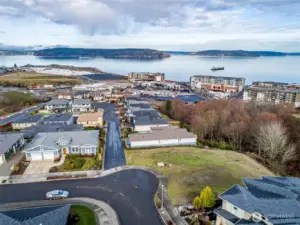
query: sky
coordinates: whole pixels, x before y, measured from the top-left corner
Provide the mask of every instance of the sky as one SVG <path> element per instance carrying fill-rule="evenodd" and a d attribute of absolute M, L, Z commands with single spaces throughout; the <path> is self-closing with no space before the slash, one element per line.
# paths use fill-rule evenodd
<path fill-rule="evenodd" d="M 0 47 L 11 46 L 27 46 L 46 47 L 59 45 L 74 47 L 97 48 L 151 48 L 161 50 L 194 51 L 212 49 L 235 50 L 239 49 L 248 50 L 267 50 L 293 52 L 300 51 L 300 0 L 0 0 Z"/>

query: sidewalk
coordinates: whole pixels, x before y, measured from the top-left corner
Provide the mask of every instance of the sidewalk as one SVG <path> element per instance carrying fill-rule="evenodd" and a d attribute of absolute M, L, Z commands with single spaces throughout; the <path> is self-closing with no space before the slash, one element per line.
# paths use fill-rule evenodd
<path fill-rule="evenodd" d="M 16 203 L 0 204 L 0 209 L 1 211 L 5 211 L 15 209 L 33 207 L 37 207 L 53 205 L 61 205 L 65 204 L 80 205 L 84 205 L 90 208 L 94 211 L 95 217 L 96 217 L 97 225 L 119 225 L 119 222 L 118 217 L 116 213 L 109 205 L 104 202 L 89 198 L 69 198 L 71 199 L 61 200 L 56 200 L 48 201 L 50 200 L 34 201 Z"/>

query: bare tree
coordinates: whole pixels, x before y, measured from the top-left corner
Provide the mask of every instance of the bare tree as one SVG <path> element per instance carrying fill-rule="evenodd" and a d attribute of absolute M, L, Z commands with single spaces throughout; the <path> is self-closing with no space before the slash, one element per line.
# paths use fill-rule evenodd
<path fill-rule="evenodd" d="M 297 156 L 296 146 L 295 144 L 291 144 L 287 146 L 285 151 L 282 157 L 282 163 L 286 163 L 288 162 L 296 159 L 298 155 Z"/>
<path fill-rule="evenodd" d="M 270 121 L 272 122 L 266 124 L 262 124 L 259 128 L 258 134 L 256 135 L 256 139 L 258 148 L 262 151 L 269 160 L 272 161 L 282 158 L 288 146 L 288 139 L 287 135 L 286 130 L 281 123 L 282 122 L 276 121 Z"/>

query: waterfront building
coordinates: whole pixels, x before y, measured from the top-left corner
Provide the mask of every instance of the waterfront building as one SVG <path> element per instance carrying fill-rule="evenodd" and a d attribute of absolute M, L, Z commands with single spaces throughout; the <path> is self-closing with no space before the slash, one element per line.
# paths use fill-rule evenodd
<path fill-rule="evenodd" d="M 161 82 L 165 80 L 165 74 L 163 73 L 157 73 L 141 72 L 139 73 L 133 72 L 128 74 L 128 79 L 131 81 L 150 81 Z"/>
<path fill-rule="evenodd" d="M 246 87 L 243 92 L 243 100 L 246 101 L 252 101 L 260 103 L 272 103 L 276 104 L 283 103 L 288 103 L 292 104 L 296 107 L 300 107 L 300 89 L 294 88 L 280 87 L 276 87 L 256 86 L 252 85 L 247 87 Z"/>
<path fill-rule="evenodd" d="M 192 90 L 206 89 L 210 91 L 221 92 L 226 92 L 232 94 L 242 91 L 242 90 L 245 85 L 245 80 L 244 78 L 232 77 L 214 76 L 206 75 L 195 75 L 197 76 L 192 76 L 190 79 L 190 85 Z"/>

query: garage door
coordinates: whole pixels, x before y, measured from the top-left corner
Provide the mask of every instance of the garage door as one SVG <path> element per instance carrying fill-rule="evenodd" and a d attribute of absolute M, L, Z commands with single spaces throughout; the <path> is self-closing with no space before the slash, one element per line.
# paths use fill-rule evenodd
<path fill-rule="evenodd" d="M 45 153 L 44 151 L 44 159 L 49 159 L 54 160 L 54 153 L 52 152 Z"/>
<path fill-rule="evenodd" d="M 3 159 L 3 155 L 0 155 L 0 164 L 2 164 L 4 160 Z"/>
<path fill-rule="evenodd" d="M 31 153 L 31 159 L 34 160 L 42 160 L 42 153 L 38 152 L 39 153 Z"/>

